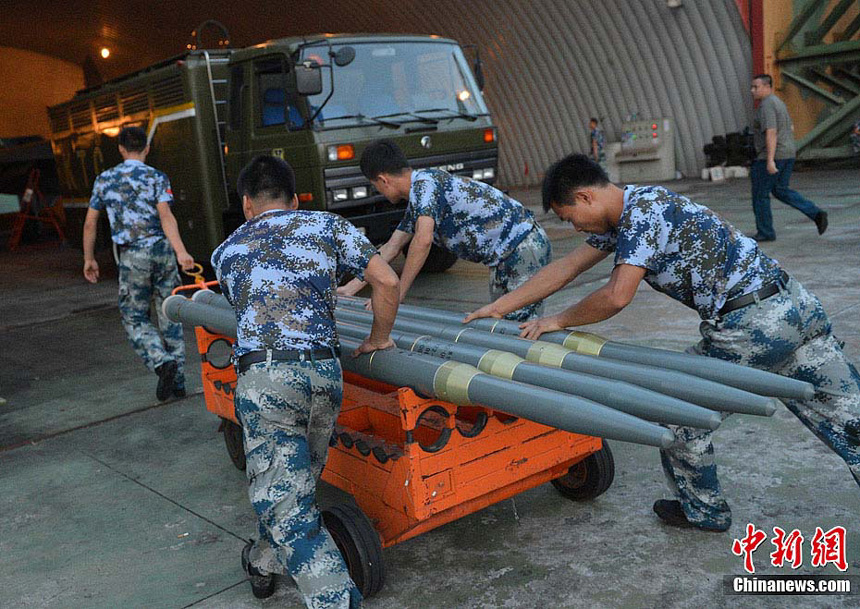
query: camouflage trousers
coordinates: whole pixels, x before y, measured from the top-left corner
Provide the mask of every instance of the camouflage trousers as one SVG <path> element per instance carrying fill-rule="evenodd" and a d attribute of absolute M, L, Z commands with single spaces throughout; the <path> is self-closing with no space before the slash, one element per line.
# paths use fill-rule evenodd
<path fill-rule="evenodd" d="M 860 418 L 860 376 L 854 366 L 845 358 L 838 340 L 832 335 L 830 322 L 819 300 L 795 280 L 791 279 L 781 292 L 761 302 L 730 312 L 720 319 L 701 322 L 700 330 L 703 339 L 688 351 L 776 373 L 811 383 L 815 386 L 815 396 L 807 401 L 784 400 L 786 407 L 821 440 L 846 462 L 854 478 L 860 483 L 860 447 L 856 438 L 846 432 L 846 423 Z M 731 510 L 721 494 L 710 431 L 690 427 L 669 426 L 676 434 L 676 443 L 661 452 L 661 461 L 670 487 L 679 499 L 689 522 L 727 528 L 731 523 Z"/>
<path fill-rule="evenodd" d="M 176 387 L 184 388 L 185 347 L 182 324 L 170 321 L 162 312 L 162 303 L 179 283 L 177 262 L 173 251 L 167 239 L 161 239 L 150 247 L 121 247 L 119 255 L 119 293 L 118 302 L 123 326 L 134 349 L 151 371 L 167 361 L 174 360 L 177 364 Z M 151 320 L 150 309 L 153 300 L 157 313 L 158 327 Z"/>
<path fill-rule="evenodd" d="M 545 232 L 539 225 L 535 224 L 534 228 L 507 257 L 496 266 L 491 268 L 489 283 L 489 292 L 491 302 L 516 289 L 526 282 L 542 268 L 551 262 L 552 255 L 550 242 Z M 526 321 L 540 316 L 543 306 L 542 300 L 507 314 L 505 318 L 514 321 Z"/>
<path fill-rule="evenodd" d="M 307 606 L 312 609 L 333 608 L 346 609 L 359 607 L 362 596 L 349 576 L 346 564 L 322 521 L 315 497 L 316 486 L 325 464 L 331 435 L 342 403 L 342 375 L 339 359 L 315 361 L 257 363 L 238 377 L 234 405 L 243 429 L 250 500 L 258 519 L 258 535 L 250 554 L 251 564 L 264 574 L 287 573 L 293 578 Z"/>

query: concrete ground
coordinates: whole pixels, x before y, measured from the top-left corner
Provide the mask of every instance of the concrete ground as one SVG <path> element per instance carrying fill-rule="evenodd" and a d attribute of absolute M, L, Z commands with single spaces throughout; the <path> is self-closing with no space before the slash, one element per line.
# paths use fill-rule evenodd
<path fill-rule="evenodd" d="M 193 333 L 187 331 L 189 397 L 159 405 L 154 396 L 155 376 L 146 371 L 127 344 L 115 305 L 115 271 L 107 253 L 102 253 L 103 281 L 92 287 L 80 276 L 81 252 L 44 245 L 0 254 L 0 476 L 0 606 L 73 608 L 300 607 L 302 601 L 286 581 L 267 602 L 253 599 L 238 562 L 243 540 L 255 529 L 244 477 L 229 461 L 216 418 L 204 409 Z M 673 529 L 660 524 L 650 509 L 654 500 L 667 495 L 656 449 L 612 441 L 617 473 L 612 488 L 594 501 L 574 504 L 547 484 L 383 551 L 388 573 L 386 588 L 363 604 L 369 609 L 539 607 L 857 607 L 857 597 L 824 596 L 770 597 L 725 595 L 723 577 L 743 574 L 742 562 L 730 549 L 749 522 L 771 534 L 772 527 L 801 530 L 806 539 L 803 566 L 797 570 L 769 567 L 769 540 L 754 554 L 758 574 L 835 574 L 834 567 L 812 568 L 808 544 L 816 528 L 847 527 L 848 576 L 860 572 L 860 493 L 844 464 L 783 408 L 772 418 L 732 416 L 716 434 L 715 443 L 723 488 L 734 513 L 735 526 L 725 534 Z M 822 238 L 804 216 L 774 201 L 778 239 L 763 249 L 822 299 L 850 359 L 860 363 L 860 186 L 855 169 L 796 173 L 792 184 L 830 212 L 830 228 Z M 680 350 L 697 340 L 697 315 L 645 286 L 622 314 L 589 329 L 613 340 Z M 487 301 L 486 269 L 461 261 L 444 274 L 419 277 L 408 302 L 466 312 Z M 748 233 L 753 225 L 746 179 L 718 184 L 684 180 L 670 186 L 713 209 Z M 606 261 L 548 300 L 548 312 L 555 312 L 601 285 L 611 269 Z M 535 208 L 560 257 L 582 238 L 538 208 L 537 191 L 512 193 Z M 320 491 L 322 503 L 338 494 L 328 486 Z"/>

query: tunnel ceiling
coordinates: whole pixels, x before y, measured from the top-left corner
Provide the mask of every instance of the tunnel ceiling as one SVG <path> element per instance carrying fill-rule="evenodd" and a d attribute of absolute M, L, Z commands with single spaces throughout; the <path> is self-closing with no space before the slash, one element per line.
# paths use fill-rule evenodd
<path fill-rule="evenodd" d="M 402 32 L 444 35 L 465 44 L 476 43 L 482 50 L 487 80 L 485 96 L 500 133 L 500 178 L 505 185 L 536 184 L 549 163 L 563 155 L 588 149 L 587 118 L 597 115 L 604 120 L 608 141 L 618 141 L 624 117 L 636 112 L 642 118 L 668 117 L 674 120 L 677 166 L 685 175 L 697 175 L 705 163 L 702 148 L 713 136 L 741 130 L 749 124 L 751 109 L 748 87 L 751 71 L 750 41 L 735 0 L 684 0 L 676 9 L 664 0 L 369 0 L 268 1 L 258 0 L 219 0 L 172 2 L 149 0 L 110 0 L 59 2 L 44 0 L 4 0 L 0 28 L 3 44 L 51 55 L 80 65 L 89 55 L 106 80 L 183 52 L 196 26 L 208 19 L 217 19 L 229 29 L 231 46 L 239 48 L 277 37 L 326 32 Z M 205 30 L 204 46 L 212 49 L 218 38 L 216 29 Z M 97 54 L 102 45 L 112 49 L 112 58 L 103 61 Z"/>

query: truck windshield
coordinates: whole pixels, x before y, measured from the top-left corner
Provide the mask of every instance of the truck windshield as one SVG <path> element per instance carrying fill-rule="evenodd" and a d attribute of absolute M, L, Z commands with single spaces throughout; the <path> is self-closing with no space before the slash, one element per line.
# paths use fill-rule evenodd
<path fill-rule="evenodd" d="M 413 122 L 425 123 L 460 118 L 472 119 L 488 112 L 460 47 L 449 43 L 384 42 L 350 43 L 355 50 L 355 60 L 343 68 L 333 64 L 334 92 L 317 117 L 317 127 L 325 129 L 367 124 L 369 119 L 377 118 L 398 125 Z M 331 92 L 331 79 L 324 73 L 324 89 L 320 94 L 308 97 L 311 116 Z M 305 47 L 302 53 L 302 60 L 315 60 L 321 63 L 329 63 L 326 57 L 328 47 Z M 335 53 L 340 46 L 333 46 Z"/>

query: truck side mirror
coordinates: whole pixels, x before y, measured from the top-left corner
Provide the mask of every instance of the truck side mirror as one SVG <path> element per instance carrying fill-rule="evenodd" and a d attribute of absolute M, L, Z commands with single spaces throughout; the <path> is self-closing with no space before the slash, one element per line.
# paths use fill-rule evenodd
<path fill-rule="evenodd" d="M 316 95 L 322 92 L 323 88 L 321 71 L 319 65 L 314 62 L 309 61 L 296 65 L 296 86 L 298 94 L 305 96 Z"/>
<path fill-rule="evenodd" d="M 482 66 L 482 62 L 479 55 L 478 55 L 475 62 L 473 72 L 479 89 L 482 93 L 485 85 L 485 79 L 483 73 Z"/>

